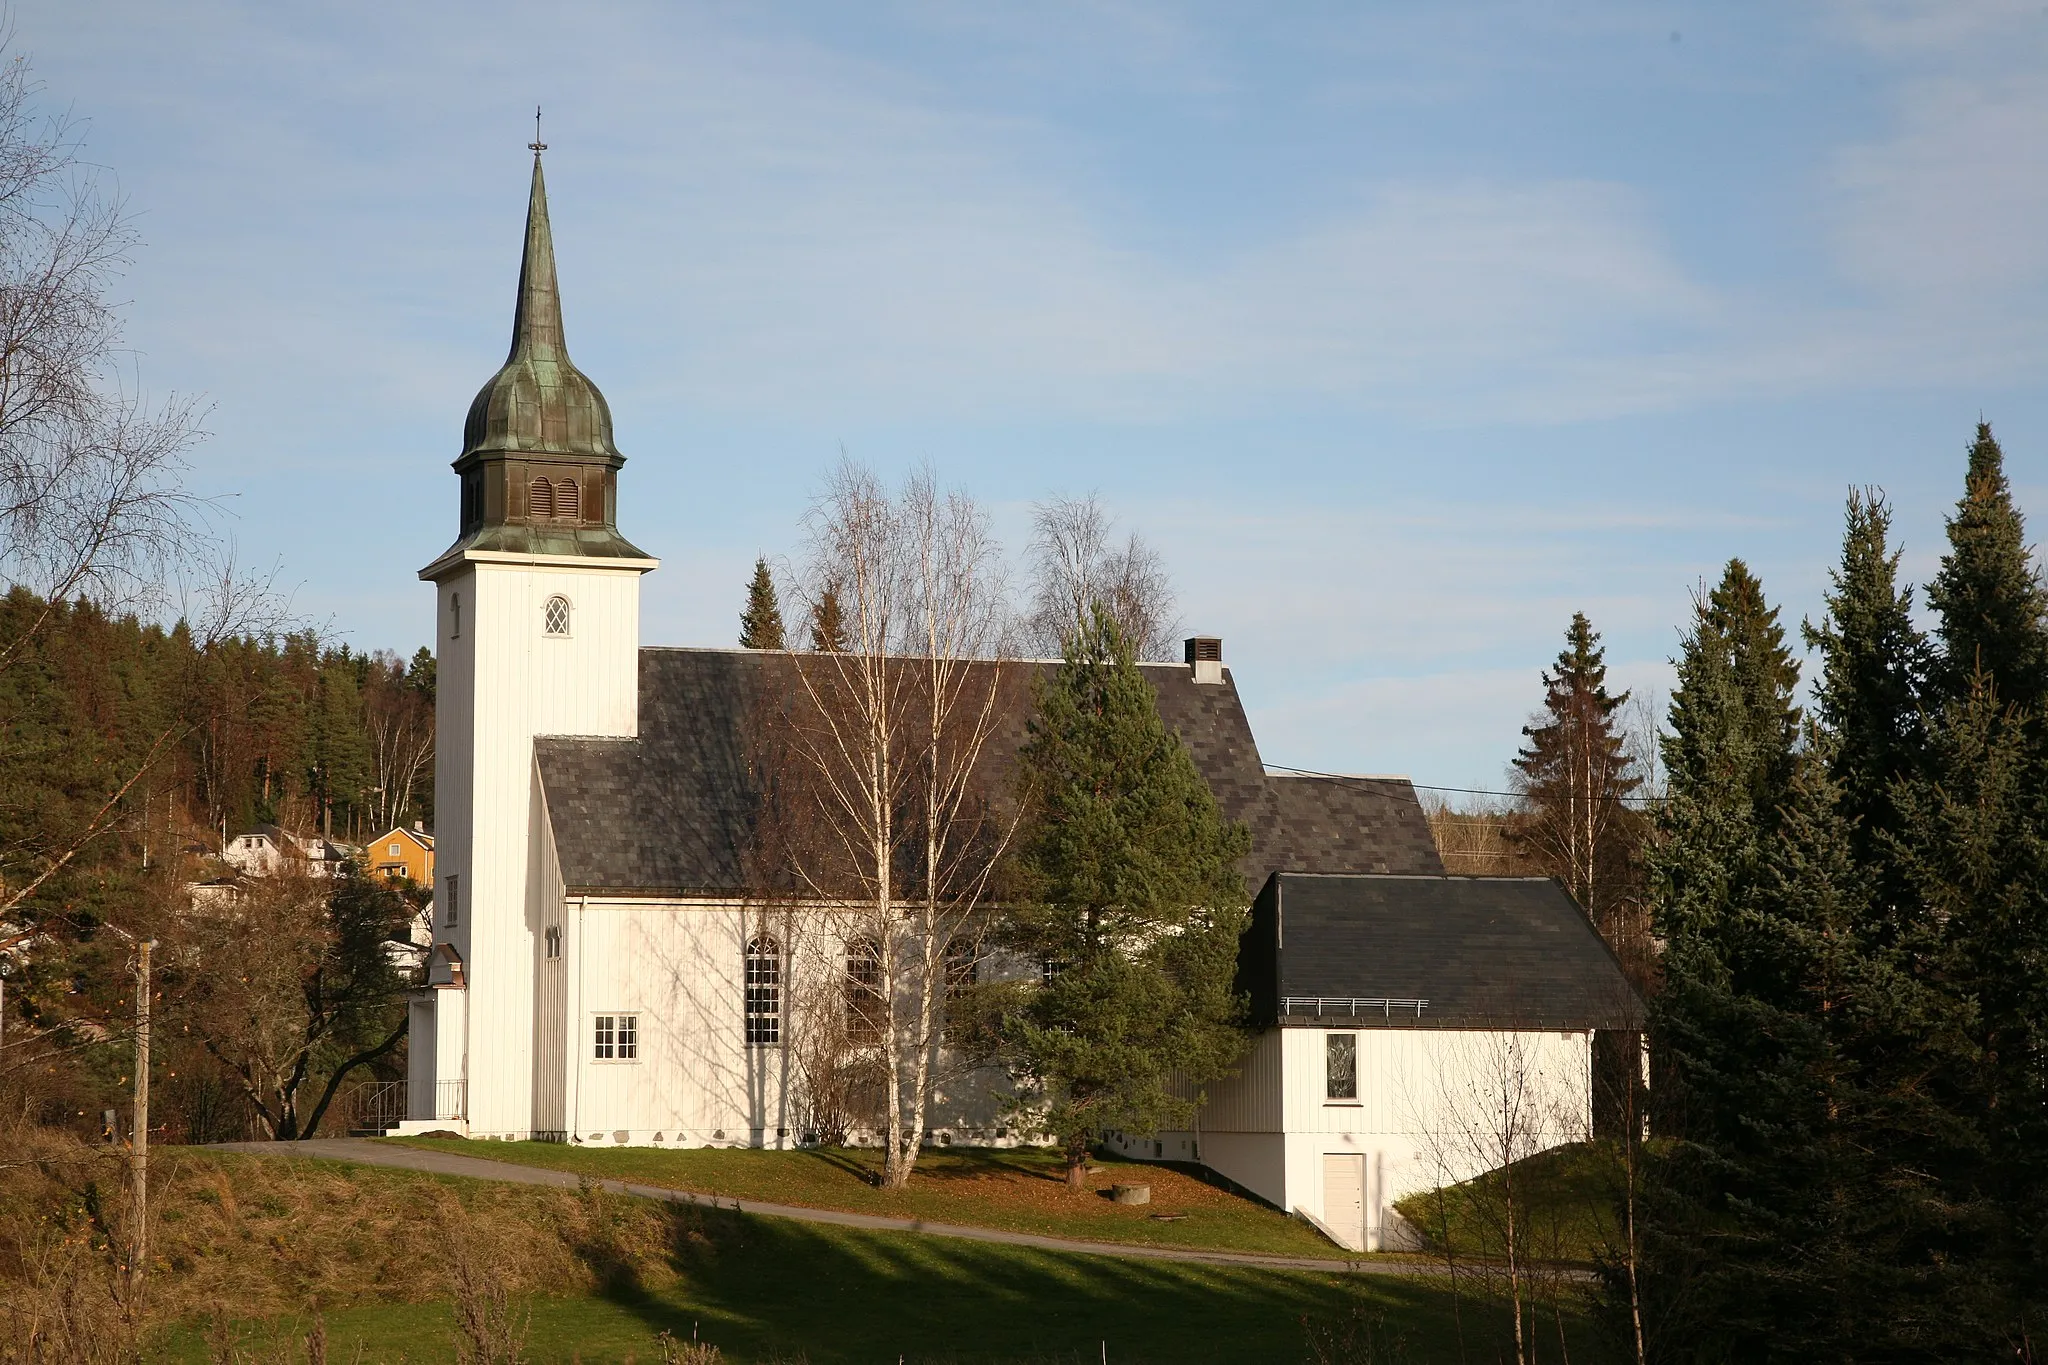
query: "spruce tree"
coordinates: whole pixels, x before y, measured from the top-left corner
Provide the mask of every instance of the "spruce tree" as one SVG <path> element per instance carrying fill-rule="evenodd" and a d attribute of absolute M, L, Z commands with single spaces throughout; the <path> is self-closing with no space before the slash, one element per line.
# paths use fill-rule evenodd
<path fill-rule="evenodd" d="M 1236 951 L 1249 900 L 1236 864 L 1250 844 L 1245 829 L 1227 823 L 1182 741 L 1162 722 L 1154 693 L 1115 621 L 1099 608 L 1070 641 L 1062 666 L 1035 686 L 1036 707 L 1019 760 L 1020 796 L 1029 812 L 1014 869 L 1014 893 L 1002 934 L 1010 948 L 1048 965 L 1042 984 L 1001 989 L 990 1001 L 992 1050 L 1042 1089 L 1045 1129 L 1057 1136 L 1077 1185 L 1090 1145 L 1105 1128 L 1144 1133 L 1189 1120 L 1195 1103 L 1175 1088 L 1175 1078 L 1198 1087 L 1224 1073 L 1242 1051 L 1241 1002 L 1233 993 Z"/>
<path fill-rule="evenodd" d="M 1615 726 L 1614 713 L 1627 701 L 1629 693 L 1609 694 L 1601 640 L 1583 613 L 1573 613 L 1562 652 L 1542 677 L 1546 697 L 1538 722 L 1523 729 L 1528 742 L 1513 761 L 1528 812 L 1514 833 L 1518 842 L 1573 895 L 1612 942 L 1616 941 L 1614 918 L 1636 898 L 1635 854 L 1641 840 L 1640 819 L 1625 803 L 1639 783 Z"/>
<path fill-rule="evenodd" d="M 1746 724 L 1753 733 L 1757 764 L 1751 776 L 1755 800 L 1767 809 L 1790 780 L 1790 758 L 1799 730 L 1801 713 L 1794 700 L 1800 671 L 1787 646 L 1776 608 L 1767 603 L 1761 583 L 1740 558 L 1730 559 L 1720 583 L 1710 592 L 1704 613 L 1728 654 L 1730 666 L 1746 712 Z"/>
<path fill-rule="evenodd" d="M 811 635 L 811 648 L 814 652 L 829 653 L 845 652 L 847 643 L 842 610 L 836 588 L 828 586 L 812 606 Z"/>
<path fill-rule="evenodd" d="M 2048 684 L 2048 596 L 2026 546 L 2023 517 L 2012 499 L 2001 450 L 1988 423 L 1980 422 L 1969 453 L 1965 492 L 1947 526 L 1950 549 L 1928 591 L 1929 602 L 1938 614 L 1942 649 L 1936 674 L 1940 696 L 1954 702 L 1968 698 L 1978 674 L 1990 680 L 2000 701 L 2021 707 L 2038 719 Z"/>
<path fill-rule="evenodd" d="M 1830 739 L 1831 764 L 1856 860 L 1878 877 L 1872 914 L 1894 926 L 1909 895 L 1887 854 L 1885 840 L 1902 832 L 1893 798 L 1893 786 L 1915 771 L 1926 743 L 1920 703 L 1931 661 L 1927 643 L 1911 621 L 1912 589 L 1897 582 L 1900 553 L 1889 547 L 1890 510 L 1879 493 L 1856 491 L 1849 496 L 1841 564 L 1834 570 L 1821 625 L 1805 625 L 1805 639 L 1821 653 L 1821 671 L 1814 693 L 1815 715 Z"/>
<path fill-rule="evenodd" d="M 747 605 L 741 616 L 740 646 L 747 649 L 779 650 L 785 648 L 785 632 L 774 583 L 767 561 L 763 558 L 758 558 L 748 592 Z"/>
<path fill-rule="evenodd" d="M 2024 713 L 2003 703 L 1987 673 L 1962 700 L 1950 703 L 1933 723 L 1924 773 L 1895 791 L 1903 821 L 1894 851 L 1923 907 L 1913 946 L 1920 979 L 1941 998 L 1924 1032 L 1924 1084 L 1956 1129 L 1923 1164 L 1938 1175 L 1955 1234 L 1936 1250 L 1961 1278 L 1956 1309 L 1978 1308 L 1984 1344 L 2037 1328 L 2048 1312 L 2048 1259 L 2039 1232 L 2048 1222 L 2048 841 L 2044 841 L 2043 798 Z"/>

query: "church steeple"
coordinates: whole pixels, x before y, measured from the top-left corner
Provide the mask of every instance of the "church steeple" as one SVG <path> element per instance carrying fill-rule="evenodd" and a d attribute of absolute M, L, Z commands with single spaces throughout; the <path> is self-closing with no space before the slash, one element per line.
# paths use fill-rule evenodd
<path fill-rule="evenodd" d="M 646 556 L 619 536 L 616 525 L 617 470 L 625 463 L 614 442 L 610 409 L 598 387 L 571 362 L 567 350 L 539 142 L 536 138 L 523 251 L 510 347 L 505 363 L 475 396 L 466 418 L 462 451 L 453 466 L 461 478 L 460 535 L 452 550 L 475 549 L 522 553 L 640 559 Z"/>

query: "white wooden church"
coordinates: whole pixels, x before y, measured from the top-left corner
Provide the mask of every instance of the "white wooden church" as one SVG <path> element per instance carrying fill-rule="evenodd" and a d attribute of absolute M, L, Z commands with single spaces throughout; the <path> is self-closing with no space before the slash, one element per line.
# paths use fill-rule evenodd
<path fill-rule="evenodd" d="M 438 595 L 437 871 L 430 979 L 411 1004 L 407 1131 L 596 1144 L 796 1146 L 815 1137 L 787 1045 L 788 984 L 804 969 L 758 915 L 744 855 L 753 797 L 742 738 L 754 696 L 788 656 L 741 649 L 641 647 L 640 579 L 659 563 L 619 533 L 619 453 L 606 400 L 567 356 L 540 161 L 536 151 L 510 356 L 470 405 L 459 459 L 459 537 L 420 573 Z M 1455 1105 L 1478 1091 L 1509 1049 L 1530 1089 L 1536 1145 L 1568 1140 L 1589 1122 L 1593 1033 L 1635 1025 L 1636 1000 L 1587 919 L 1553 883 L 1447 878 L 1412 787 L 1405 779 L 1304 777 L 1266 770 L 1217 642 L 1194 640 L 1185 665 L 1146 665 L 1166 721 L 1183 738 L 1227 815 L 1253 833 L 1245 880 L 1258 896 L 1239 971 L 1262 1031 L 1239 1076 L 1217 1087 L 1189 1132 L 1105 1135 L 1130 1156 L 1201 1162 L 1272 1204 L 1314 1219 L 1340 1244 L 1374 1249 L 1397 1238 L 1391 1203 L 1413 1189 L 1473 1175 L 1490 1163 L 1456 1139 Z M 1000 1075 L 966 1075 L 935 1098 L 927 1141 L 987 1144 L 1018 1140 L 1001 1118 Z"/>

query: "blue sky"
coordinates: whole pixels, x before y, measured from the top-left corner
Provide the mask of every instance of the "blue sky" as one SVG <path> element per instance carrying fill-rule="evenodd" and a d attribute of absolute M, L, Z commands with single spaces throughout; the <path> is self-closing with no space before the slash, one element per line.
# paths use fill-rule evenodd
<path fill-rule="evenodd" d="M 244 559 L 278 564 L 301 612 L 361 647 L 410 650 L 429 637 L 432 596 L 413 574 L 452 538 L 461 416 L 502 357 L 509 325 L 534 103 L 545 104 L 551 201 L 571 351 L 611 399 L 622 451 L 621 526 L 665 564 L 645 585 L 648 643 L 728 643 L 753 556 L 793 551 L 808 498 L 840 450 L 892 474 L 924 460 L 983 500 L 1017 547 L 1034 498 L 1092 491 L 1165 553 L 1189 629 L 1220 634 L 1269 762 L 1495 788 L 1572 610 L 1591 615 L 1621 681 L 1661 693 L 1691 592 L 1732 554 L 1748 558 L 1792 623 L 1817 609 L 1849 485 L 1887 489 L 1916 582 L 1933 572 L 1973 422 L 1994 420 L 2024 504 L 2048 516 L 2048 8 L 2024 2 L 1176 4 L 481 4 L 385 5 L 15 0 L 14 39 L 129 198 L 146 241 L 127 280 L 135 371 L 150 392 L 200 393 L 213 405 L 196 479 L 228 500 Z"/>

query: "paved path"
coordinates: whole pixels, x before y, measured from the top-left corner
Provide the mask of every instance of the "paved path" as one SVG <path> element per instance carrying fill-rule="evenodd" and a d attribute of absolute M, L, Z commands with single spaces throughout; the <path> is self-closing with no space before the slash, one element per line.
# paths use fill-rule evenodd
<path fill-rule="evenodd" d="M 1057 1252 L 1279 1269 L 1420 1276 L 1442 1275 L 1442 1268 L 1425 1262 L 1386 1260 L 1330 1260 L 1087 1241 L 886 1216 L 767 1203 L 610 1180 L 600 1182 L 608 1191 L 677 1203 L 739 1211 L 747 1214 L 870 1230 L 904 1232 L 1027 1247 Z M 405 1146 L 371 1139 L 315 1139 L 307 1141 L 214 1144 L 214 1149 L 266 1156 L 330 1159 L 446 1175 L 576 1189 L 582 1177 L 573 1172 Z"/>

